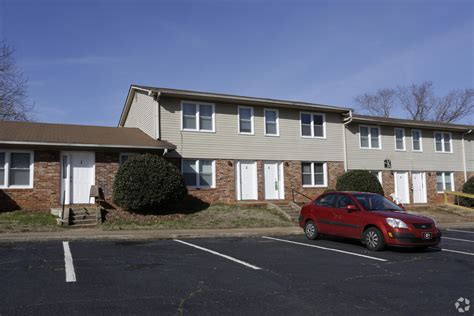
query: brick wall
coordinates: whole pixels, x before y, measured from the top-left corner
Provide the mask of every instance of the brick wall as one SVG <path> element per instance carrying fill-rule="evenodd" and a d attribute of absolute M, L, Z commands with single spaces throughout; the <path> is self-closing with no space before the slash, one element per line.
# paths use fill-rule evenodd
<path fill-rule="evenodd" d="M 0 189 L 0 211 L 8 211 L 16 209 L 37 210 L 48 210 L 52 206 L 60 205 L 60 158 L 59 151 L 48 151 L 38 150 L 34 152 L 34 176 L 32 189 Z"/>
<path fill-rule="evenodd" d="M 119 161 L 119 153 L 113 152 L 96 152 L 95 183 L 102 189 L 105 198 L 108 202 L 112 203 L 113 185 L 115 176 L 120 166 Z"/>

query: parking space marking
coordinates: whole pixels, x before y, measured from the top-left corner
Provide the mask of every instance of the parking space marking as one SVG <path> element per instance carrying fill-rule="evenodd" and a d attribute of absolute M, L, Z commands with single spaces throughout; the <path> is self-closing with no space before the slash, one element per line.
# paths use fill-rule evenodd
<path fill-rule="evenodd" d="M 462 230 L 450 229 L 446 229 L 446 231 L 450 231 L 457 232 L 467 233 L 474 234 L 474 231 L 466 231 Z"/>
<path fill-rule="evenodd" d="M 69 242 L 65 241 L 63 242 L 64 254 L 65 267 L 66 277 L 66 282 L 76 282 L 76 278 L 73 261 L 71 251 L 69 246 Z"/>
<path fill-rule="evenodd" d="M 446 239 L 459 241 L 468 242 L 474 243 L 474 241 L 473 240 L 469 240 L 456 238 L 447 237 L 443 236 L 442 239 Z"/>
<path fill-rule="evenodd" d="M 294 244 L 299 245 L 316 248 L 324 250 L 332 251 L 346 254 L 351 255 L 362 257 L 369 259 L 380 261 L 387 262 L 388 260 L 380 258 L 355 253 L 342 250 L 336 249 L 320 246 L 303 243 L 282 239 L 264 236 L 261 237 L 263 238 L 278 241 Z"/>
<path fill-rule="evenodd" d="M 474 256 L 474 253 L 465 252 L 461 251 L 454 250 L 442 248 L 441 250 L 444 251 L 456 253 L 463 254 L 467 255 Z"/>
<path fill-rule="evenodd" d="M 193 244 L 181 240 L 175 239 L 173 240 L 182 244 L 187 245 L 206 252 L 222 257 L 240 264 L 255 270 L 261 270 L 261 268 L 243 261 L 235 258 L 209 249 Z"/>

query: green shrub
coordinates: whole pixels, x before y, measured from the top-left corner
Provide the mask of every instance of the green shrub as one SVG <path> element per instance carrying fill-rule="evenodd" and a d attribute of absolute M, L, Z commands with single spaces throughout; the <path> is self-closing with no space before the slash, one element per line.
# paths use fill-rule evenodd
<path fill-rule="evenodd" d="M 465 182 L 462 188 L 462 191 L 463 193 L 474 194 L 474 176 L 472 176 Z M 459 200 L 460 204 L 464 206 L 470 207 L 474 207 L 474 199 L 470 198 L 461 197 Z"/>
<path fill-rule="evenodd" d="M 130 159 L 123 164 L 119 169 L 116 175 L 113 187 L 113 199 L 115 203 L 124 209 L 135 212 L 160 212 L 168 205 L 181 199 L 188 193 L 182 176 L 179 170 L 172 164 L 159 156 L 150 154 L 145 154 Z"/>
<path fill-rule="evenodd" d="M 377 177 L 372 174 L 368 171 L 364 170 L 353 170 L 345 173 L 337 179 L 336 189 L 339 191 L 351 191 L 370 192 L 379 194 L 384 195 L 383 189 Z"/>

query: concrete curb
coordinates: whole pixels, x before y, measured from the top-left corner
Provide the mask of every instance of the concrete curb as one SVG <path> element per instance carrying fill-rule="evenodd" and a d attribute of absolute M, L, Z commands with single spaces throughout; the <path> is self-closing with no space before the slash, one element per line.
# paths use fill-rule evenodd
<path fill-rule="evenodd" d="M 152 240 L 182 238 L 210 238 L 243 237 L 273 236 L 296 235 L 302 234 L 302 229 L 293 225 L 292 227 L 253 228 L 241 229 L 199 229 L 177 230 L 157 230 L 123 231 L 105 231 L 98 229 L 77 229 L 58 232 L 41 232 L 19 233 L 6 233 L 0 235 L 0 242 L 28 242 L 51 241 L 69 241 L 92 240 Z"/>

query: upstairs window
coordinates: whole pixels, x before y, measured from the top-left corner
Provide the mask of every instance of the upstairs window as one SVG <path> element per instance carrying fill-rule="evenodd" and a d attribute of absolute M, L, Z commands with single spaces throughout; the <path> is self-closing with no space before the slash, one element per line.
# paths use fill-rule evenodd
<path fill-rule="evenodd" d="M 0 151 L 0 187 L 5 188 L 32 188 L 33 184 L 33 152 L 19 151 Z"/>
<path fill-rule="evenodd" d="M 361 125 L 359 128 L 360 138 L 360 147 L 362 148 L 377 149 L 381 149 L 380 132 L 380 128 L 375 126 L 365 126 Z"/>
<path fill-rule="evenodd" d="M 215 132 L 215 124 L 214 120 L 215 114 L 215 108 L 214 104 L 211 104 L 195 102 L 183 101 L 182 104 L 182 130 L 192 131 L 211 132 Z"/>
<path fill-rule="evenodd" d="M 395 149 L 398 151 L 405 151 L 405 130 L 402 128 L 396 128 L 394 129 L 395 141 Z"/>
<path fill-rule="evenodd" d="M 254 133 L 254 114 L 253 107 L 249 107 L 239 106 L 238 109 L 238 113 L 239 133 L 242 134 L 248 134 L 253 135 Z"/>
<path fill-rule="evenodd" d="M 422 135 L 421 130 L 416 130 L 414 129 L 411 131 L 412 135 L 412 150 L 414 151 L 421 152 L 422 150 Z"/>
<path fill-rule="evenodd" d="M 308 113 L 300 112 L 301 134 L 302 137 L 325 138 L 325 114 Z"/>
<path fill-rule="evenodd" d="M 452 140 L 451 133 L 445 132 L 435 132 L 435 151 L 438 152 L 448 153 L 452 153 Z"/>
<path fill-rule="evenodd" d="M 269 109 L 265 109 L 264 111 L 265 127 L 265 135 L 270 136 L 279 136 L 279 111 L 277 110 Z"/>

